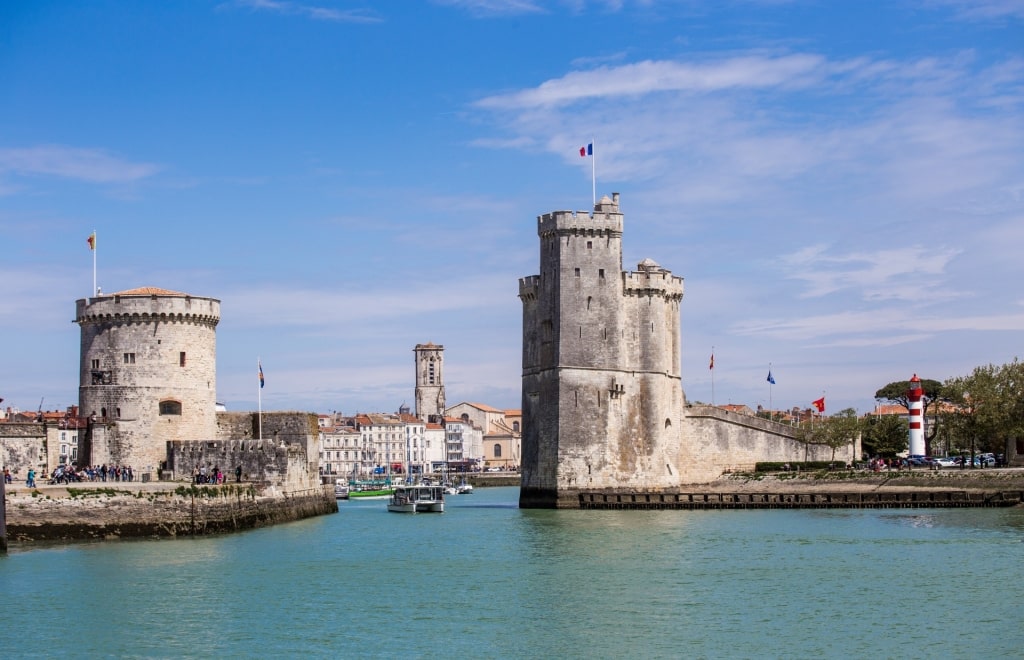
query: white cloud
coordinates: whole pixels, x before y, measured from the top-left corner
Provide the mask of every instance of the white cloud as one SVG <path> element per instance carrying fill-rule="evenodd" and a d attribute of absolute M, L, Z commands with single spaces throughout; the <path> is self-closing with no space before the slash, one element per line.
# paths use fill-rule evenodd
<path fill-rule="evenodd" d="M 257 11 L 267 11 L 287 15 L 294 15 L 301 16 L 315 20 L 350 23 L 374 23 L 381 22 L 381 18 L 366 10 L 341 10 L 285 0 L 233 0 L 232 2 L 221 4 L 220 8 L 228 8 L 235 7 Z"/>
<path fill-rule="evenodd" d="M 115 157 L 100 149 L 76 148 L 58 145 L 42 145 L 33 147 L 0 149 L 0 172 L 22 175 L 53 176 L 74 179 L 94 183 L 128 183 L 151 176 L 159 171 L 159 167 L 149 163 L 134 163 Z"/>

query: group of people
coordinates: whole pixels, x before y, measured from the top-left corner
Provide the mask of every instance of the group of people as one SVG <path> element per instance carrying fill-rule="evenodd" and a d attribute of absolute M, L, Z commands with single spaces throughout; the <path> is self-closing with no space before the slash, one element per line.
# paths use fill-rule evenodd
<path fill-rule="evenodd" d="M 30 488 L 36 488 L 36 483 L 35 481 L 36 473 L 33 468 L 29 468 L 26 478 L 25 485 Z M 8 468 L 4 468 L 3 473 L 3 479 L 5 484 L 12 484 L 14 477 Z"/>
<path fill-rule="evenodd" d="M 195 484 L 206 484 L 217 485 L 225 483 L 227 479 L 227 475 L 220 470 L 219 466 L 215 466 L 209 471 L 206 466 L 196 466 L 193 471 L 193 479 Z M 235 470 L 236 483 L 241 483 L 242 470 L 241 466 L 237 466 Z"/>

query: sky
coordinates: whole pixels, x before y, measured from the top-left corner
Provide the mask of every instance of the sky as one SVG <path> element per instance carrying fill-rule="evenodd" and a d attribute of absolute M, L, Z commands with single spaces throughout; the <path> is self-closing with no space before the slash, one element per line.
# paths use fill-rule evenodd
<path fill-rule="evenodd" d="M 231 410 L 389 412 L 414 403 L 413 347 L 426 341 L 444 345 L 446 400 L 520 408 L 522 312 L 517 279 L 540 272 L 536 217 L 555 210 L 591 211 L 593 197 L 621 193 L 624 269 L 650 257 L 686 281 L 681 316 L 683 387 L 689 401 L 786 409 L 826 397 L 826 414 L 849 407 L 868 412 L 877 388 L 915 375 L 940 381 L 1021 356 L 1024 297 L 1024 6 L 1022 0 L 907 0 L 848 2 L 813 0 L 407 0 L 399 1 L 239 0 L 146 3 L 15 1 L 0 3 L 0 384 L 5 408 L 60 410 L 77 403 L 79 336 L 74 304 L 93 290 L 93 256 L 86 239 L 95 230 L 97 284 L 105 293 L 150 286 L 219 299 L 222 318 L 217 330 L 217 398 Z M 594 159 L 579 157 L 579 146 L 594 142 Z M 267 385 L 258 391 L 257 360 L 261 360 Z"/>

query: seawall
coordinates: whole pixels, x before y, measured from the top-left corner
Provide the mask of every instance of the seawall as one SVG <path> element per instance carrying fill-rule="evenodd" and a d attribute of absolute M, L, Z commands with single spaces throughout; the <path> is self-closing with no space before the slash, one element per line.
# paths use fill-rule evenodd
<path fill-rule="evenodd" d="M 109 483 L 109 487 L 92 487 L 45 490 L 7 492 L 7 537 L 10 545 L 43 541 L 64 541 L 127 538 L 152 538 L 208 535 L 252 529 L 337 512 L 338 507 L 331 487 L 288 492 L 262 492 L 248 484 L 213 486 L 178 486 L 175 490 L 134 488 L 128 484 Z"/>

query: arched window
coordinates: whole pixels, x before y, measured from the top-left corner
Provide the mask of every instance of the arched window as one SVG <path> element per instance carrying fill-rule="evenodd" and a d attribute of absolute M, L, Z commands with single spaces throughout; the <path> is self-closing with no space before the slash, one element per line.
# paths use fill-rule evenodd
<path fill-rule="evenodd" d="M 172 400 L 166 400 L 159 403 L 159 415 L 181 415 L 182 410 L 180 402 Z"/>
<path fill-rule="evenodd" d="M 463 413 L 461 416 L 461 420 L 465 423 L 469 424 L 469 417 L 468 413 Z"/>
<path fill-rule="evenodd" d="M 502 449 L 500 444 L 496 443 L 494 446 L 494 457 L 499 459 L 502 455 Z"/>
<path fill-rule="evenodd" d="M 670 428 L 672 425 L 671 420 L 670 418 L 666 418 L 665 421 L 665 428 Z"/>
<path fill-rule="evenodd" d="M 513 431 L 518 433 L 520 430 L 520 424 L 518 421 L 514 421 L 512 425 Z"/>

